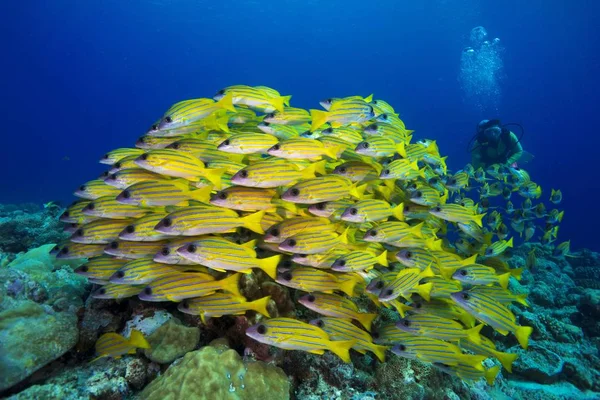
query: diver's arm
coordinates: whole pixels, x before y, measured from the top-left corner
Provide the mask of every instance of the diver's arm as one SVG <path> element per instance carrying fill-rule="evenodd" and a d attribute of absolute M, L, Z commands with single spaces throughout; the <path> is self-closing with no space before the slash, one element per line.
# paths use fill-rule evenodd
<path fill-rule="evenodd" d="M 481 147 L 476 147 L 471 153 L 471 164 L 473 165 L 474 169 L 478 169 L 480 167 L 484 167 L 484 165 L 482 161 L 482 157 L 481 150 L 480 152 Z M 475 146 L 481 146 L 476 142 L 475 142 Z"/>
<path fill-rule="evenodd" d="M 510 137 L 512 144 L 511 154 L 508 160 L 507 159 L 507 164 L 510 165 L 518 161 L 522 155 L 523 153 L 523 149 L 521 144 L 519 140 L 514 133 L 511 132 Z"/>

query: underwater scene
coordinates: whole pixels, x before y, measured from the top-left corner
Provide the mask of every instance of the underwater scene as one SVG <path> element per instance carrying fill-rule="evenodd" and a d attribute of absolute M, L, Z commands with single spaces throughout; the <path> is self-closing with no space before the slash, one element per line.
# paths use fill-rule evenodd
<path fill-rule="evenodd" d="M 600 2 L 454 0 L 392 1 L 119 0 L 91 1 L 58 0 L 2 3 L 2 39 L 3 181 L 0 193 L 0 399 L 301 400 L 508 399 L 523 400 L 600 399 L 600 263 L 597 161 L 600 91 Z"/>

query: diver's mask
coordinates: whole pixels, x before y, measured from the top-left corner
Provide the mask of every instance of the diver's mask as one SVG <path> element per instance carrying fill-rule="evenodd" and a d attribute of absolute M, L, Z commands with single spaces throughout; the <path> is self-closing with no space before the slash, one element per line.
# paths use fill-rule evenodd
<path fill-rule="evenodd" d="M 501 124 L 499 120 L 483 120 L 478 124 L 477 131 L 477 141 L 482 145 L 493 145 L 498 143 L 501 137 L 502 131 Z"/>

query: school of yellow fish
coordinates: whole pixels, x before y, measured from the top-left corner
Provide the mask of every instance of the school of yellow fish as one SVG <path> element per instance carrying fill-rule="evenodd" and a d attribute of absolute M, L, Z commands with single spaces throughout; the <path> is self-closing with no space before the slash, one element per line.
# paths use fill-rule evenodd
<path fill-rule="evenodd" d="M 547 218 L 549 241 L 554 240 L 562 213 L 531 206 L 531 199 L 539 197 L 540 189 L 523 169 L 495 166 L 485 171 L 469 168 L 450 174 L 434 140 L 412 141 L 412 134 L 389 103 L 369 97 L 331 98 L 320 102 L 324 110 L 306 110 L 289 106 L 291 98 L 269 88 L 238 85 L 222 89 L 213 97 L 176 102 L 132 148 L 121 148 L 108 152 L 99 160 L 111 170 L 81 186 L 74 194 L 80 198 L 60 216 L 72 234 L 69 242 L 55 246 L 57 258 L 88 258 L 78 272 L 100 286 L 92 296 L 101 299 L 121 299 L 136 296 L 145 301 L 176 301 L 180 311 L 206 318 L 257 312 L 265 317 L 246 331 L 251 338 L 276 347 L 322 354 L 328 349 L 349 363 L 351 349 L 361 353 L 371 352 L 383 362 L 387 349 L 404 357 L 430 363 L 448 373 L 466 380 L 484 378 L 492 384 L 500 367 L 485 368 L 482 361 L 494 357 L 509 371 L 516 355 L 498 351 L 493 341 L 479 332 L 486 324 L 502 335 L 512 334 L 525 349 L 533 328 L 519 325 L 509 307 L 513 301 L 527 306 L 526 297 L 507 290 L 510 278 L 520 279 L 521 269 L 510 269 L 502 255 L 513 243 L 507 226 L 531 239 L 531 217 Z M 237 286 L 242 274 L 263 273 L 281 285 L 304 292 L 297 302 L 323 316 L 310 322 L 289 318 L 270 318 L 267 308 L 270 298 L 245 299 Z M 137 333 L 134 341 L 115 334 L 99 339 L 97 353 L 114 358 L 148 345 Z M 397 310 L 402 318 L 396 324 L 373 326 L 377 314 L 361 312 L 355 301 L 365 295 L 377 306 Z M 508 200 L 515 191 L 529 202 L 529 208 L 515 210 L 509 200 L 504 215 L 512 215 L 506 226 L 497 210 L 487 213 L 491 196 L 503 196 Z M 479 184 L 480 200 L 477 204 L 467 194 Z M 561 193 L 553 191 L 551 201 L 559 204 Z"/>

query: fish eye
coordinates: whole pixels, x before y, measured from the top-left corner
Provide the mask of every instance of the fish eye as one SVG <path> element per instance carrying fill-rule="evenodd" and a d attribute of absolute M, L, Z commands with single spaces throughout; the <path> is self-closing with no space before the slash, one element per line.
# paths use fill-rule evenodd
<path fill-rule="evenodd" d="M 384 169 L 383 171 L 383 175 L 389 175 L 391 171 L 389 170 L 391 169 Z"/>
<path fill-rule="evenodd" d="M 340 167 L 338 170 L 338 172 L 343 174 L 347 172 L 347 168 L 345 167 Z"/>
<path fill-rule="evenodd" d="M 114 241 L 110 243 L 110 248 L 113 249 L 117 249 L 119 247 L 119 243 L 115 241 Z"/>
<path fill-rule="evenodd" d="M 378 339 L 380 336 L 378 332 L 374 331 L 373 333 L 372 331 L 372 336 L 374 339 Z"/>
<path fill-rule="evenodd" d="M 152 293 L 152 288 L 150 287 L 146 287 L 144 290 L 144 294 L 149 295 L 153 294 Z"/>
<path fill-rule="evenodd" d="M 280 145 L 278 144 L 276 144 L 272 146 L 271 149 L 271 150 L 276 151 L 280 150 Z"/>
<path fill-rule="evenodd" d="M 60 251 L 61 254 L 65 254 L 69 253 L 69 251 L 68 247 L 63 247 Z"/>
<path fill-rule="evenodd" d="M 187 246 L 187 251 L 190 253 L 195 253 L 197 249 L 197 246 L 193 244 L 191 244 Z"/>
<path fill-rule="evenodd" d="M 125 231 L 128 233 L 134 233 L 135 231 L 135 227 L 132 225 L 128 225 L 127 227 L 126 225 Z"/>
<path fill-rule="evenodd" d="M 406 258 L 412 258 L 413 254 L 411 251 L 407 251 L 405 254 Z"/>
<path fill-rule="evenodd" d="M 109 158 L 109 154 L 107 153 L 101 158 L 106 159 L 108 159 Z"/>
<path fill-rule="evenodd" d="M 386 290 L 385 295 L 387 295 L 388 296 L 393 294 L 393 289 L 389 288 L 391 289 Z"/>
<path fill-rule="evenodd" d="M 217 94 L 218 95 L 222 95 L 226 92 L 224 91 L 226 90 L 222 89 L 218 91 Z"/>
<path fill-rule="evenodd" d="M 158 130 L 158 126 L 157 124 L 153 124 L 151 127 L 151 130 L 154 131 Z"/>
<path fill-rule="evenodd" d="M 123 191 L 122 194 L 123 198 L 128 199 L 131 197 L 131 193 L 127 190 Z"/>
<path fill-rule="evenodd" d="M 442 210 L 442 208 L 438 206 L 433 209 L 437 212 L 441 212 Z"/>
<path fill-rule="evenodd" d="M 86 185 L 81 185 L 79 188 L 80 191 L 85 191 L 86 189 Z"/>
<path fill-rule="evenodd" d="M 115 273 L 115 274 L 117 278 L 123 278 L 125 275 L 126 274 L 122 271 L 120 270 Z"/>
<path fill-rule="evenodd" d="M 166 116 L 168 117 L 165 117 L 164 121 L 168 123 L 171 123 L 172 122 L 172 118 L 170 116 Z"/>
<path fill-rule="evenodd" d="M 333 128 L 329 127 L 331 128 L 328 128 L 322 131 L 322 133 L 326 134 L 330 134 L 333 133 Z"/>
<path fill-rule="evenodd" d="M 400 351 L 404 351 L 406 350 L 406 346 L 401 344 L 399 346 L 398 344 L 398 348 Z"/>
<path fill-rule="evenodd" d="M 470 297 L 468 293 L 462 293 L 461 297 L 462 297 L 463 300 L 469 300 Z"/>
<path fill-rule="evenodd" d="M 367 142 L 363 142 L 358 146 L 361 148 L 368 149 L 369 147 L 369 143 Z"/>
<path fill-rule="evenodd" d="M 172 224 L 172 218 L 168 217 L 165 217 L 162 221 L 162 225 L 166 227 L 170 227 Z"/>
<path fill-rule="evenodd" d="M 122 164 L 121 162 L 118 162 L 114 164 L 113 167 L 119 169 L 121 168 Z"/>
<path fill-rule="evenodd" d="M 86 208 L 89 210 L 94 210 L 95 208 L 95 204 L 93 203 L 89 203 Z"/>
<path fill-rule="evenodd" d="M 161 250 L 161 254 L 164 256 L 168 256 L 170 254 L 170 250 L 169 247 L 165 247 Z"/>
<path fill-rule="evenodd" d="M 384 120 L 387 120 L 388 118 L 387 114 L 383 114 L 379 116 L 381 117 L 380 118 Z"/>
<path fill-rule="evenodd" d="M 460 273 L 460 275 L 465 276 L 469 275 L 467 274 L 469 273 L 465 270 L 461 270 Z"/>
<path fill-rule="evenodd" d="M 420 309 L 422 307 L 422 303 L 418 302 L 417 303 L 416 302 L 414 306 L 416 309 Z"/>
<path fill-rule="evenodd" d="M 287 242 L 288 246 L 291 247 L 295 247 L 297 243 L 298 242 L 294 239 L 288 239 Z"/>
<path fill-rule="evenodd" d="M 409 327 L 411 324 L 409 320 L 405 319 L 402 322 L 402 323 L 405 327 Z"/>
<path fill-rule="evenodd" d="M 371 231 L 370 229 L 368 233 L 369 235 L 369 236 L 373 237 L 377 236 L 377 230 L 373 229 L 371 229 Z"/>
<path fill-rule="evenodd" d="M 140 159 L 145 161 L 146 159 L 147 161 L 148 155 L 145 153 L 143 154 L 139 157 Z"/>
<path fill-rule="evenodd" d="M 89 268 L 87 265 L 83 265 L 80 269 L 81 272 L 88 272 Z"/>
<path fill-rule="evenodd" d="M 264 335 L 267 331 L 267 329 L 265 325 L 259 325 L 257 328 L 257 332 L 262 335 Z"/>
<path fill-rule="evenodd" d="M 185 301 L 181 303 L 182 307 L 182 308 L 187 309 L 189 308 L 189 303 L 186 301 Z"/>
<path fill-rule="evenodd" d="M 342 266 L 342 267 L 346 265 L 346 260 L 341 259 L 341 261 L 340 259 L 337 263 L 338 266 Z"/>
<path fill-rule="evenodd" d="M 274 228 L 270 230 L 269 234 L 272 236 L 278 237 L 280 234 L 280 233 L 279 229 L 275 228 Z"/>
<path fill-rule="evenodd" d="M 240 177 L 243 178 L 247 178 L 248 176 L 248 172 L 246 170 L 242 170 L 241 172 L 240 170 Z"/>
<path fill-rule="evenodd" d="M 292 188 L 290 191 L 290 195 L 295 197 L 299 195 L 300 193 L 299 189 L 295 188 Z"/>
<path fill-rule="evenodd" d="M 180 144 L 178 143 L 174 143 L 169 146 L 169 147 L 173 149 L 178 149 L 180 148 Z"/>
<path fill-rule="evenodd" d="M 414 197 L 422 197 L 422 193 L 421 191 L 418 191 L 414 192 Z"/>
<path fill-rule="evenodd" d="M 231 140 L 228 139 L 224 140 L 221 144 L 221 146 L 226 146 L 230 145 L 230 141 Z"/>
<path fill-rule="evenodd" d="M 70 215 L 71 214 L 67 211 L 66 211 L 61 215 L 64 217 L 69 217 Z"/>
<path fill-rule="evenodd" d="M 102 288 L 98 290 L 98 294 L 104 295 L 105 293 L 106 295 L 106 289 L 104 288 Z"/>
<path fill-rule="evenodd" d="M 325 323 L 321 320 L 317 320 L 316 322 L 316 326 L 321 327 L 319 328 L 323 328 L 324 324 Z"/>
<path fill-rule="evenodd" d="M 293 276 L 291 272 L 290 271 L 286 271 L 286 272 L 282 274 L 282 278 L 283 280 L 288 281 L 292 280 Z"/>
<path fill-rule="evenodd" d="M 312 303 L 313 302 L 317 299 L 316 298 L 315 296 L 311 294 L 311 296 L 310 294 L 307 298 L 308 301 Z"/>
<path fill-rule="evenodd" d="M 317 203 L 315 206 L 316 209 L 321 211 L 325 210 L 326 206 L 326 204 L 324 203 Z"/>
<path fill-rule="evenodd" d="M 330 104 L 334 101 L 333 100 L 332 98 L 329 98 L 324 101 L 324 102 L 328 104 Z"/>
<path fill-rule="evenodd" d="M 349 213 L 352 215 L 357 215 L 358 213 L 358 212 L 357 208 L 353 207 L 349 209 Z"/>
<path fill-rule="evenodd" d="M 74 234 L 74 236 L 83 236 L 84 234 L 84 233 L 83 229 L 78 229 Z"/>
<path fill-rule="evenodd" d="M 217 198 L 223 200 L 227 199 L 227 194 L 225 192 L 221 191 L 217 193 Z"/>
<path fill-rule="evenodd" d="M 296 254 L 295 256 L 302 259 L 306 258 L 306 254 Z"/>
<path fill-rule="evenodd" d="M 412 208 L 410 205 L 408 205 L 404 207 L 404 211 L 406 212 L 410 212 Z"/>
<path fill-rule="evenodd" d="M 379 280 L 376 284 L 376 288 L 378 289 L 382 289 L 384 286 L 384 282 L 380 280 L 380 282 Z"/>
<path fill-rule="evenodd" d="M 292 266 L 292 262 L 289 260 L 284 260 L 280 265 L 280 267 L 286 268 L 290 268 Z"/>
<path fill-rule="evenodd" d="M 113 174 L 109 176 L 108 175 L 108 179 L 112 180 L 116 180 L 117 178 L 117 174 L 115 173 Z"/>
<path fill-rule="evenodd" d="M 488 248 L 487 250 L 486 248 L 486 255 L 489 255 L 493 254 L 493 250 L 492 248 Z"/>

